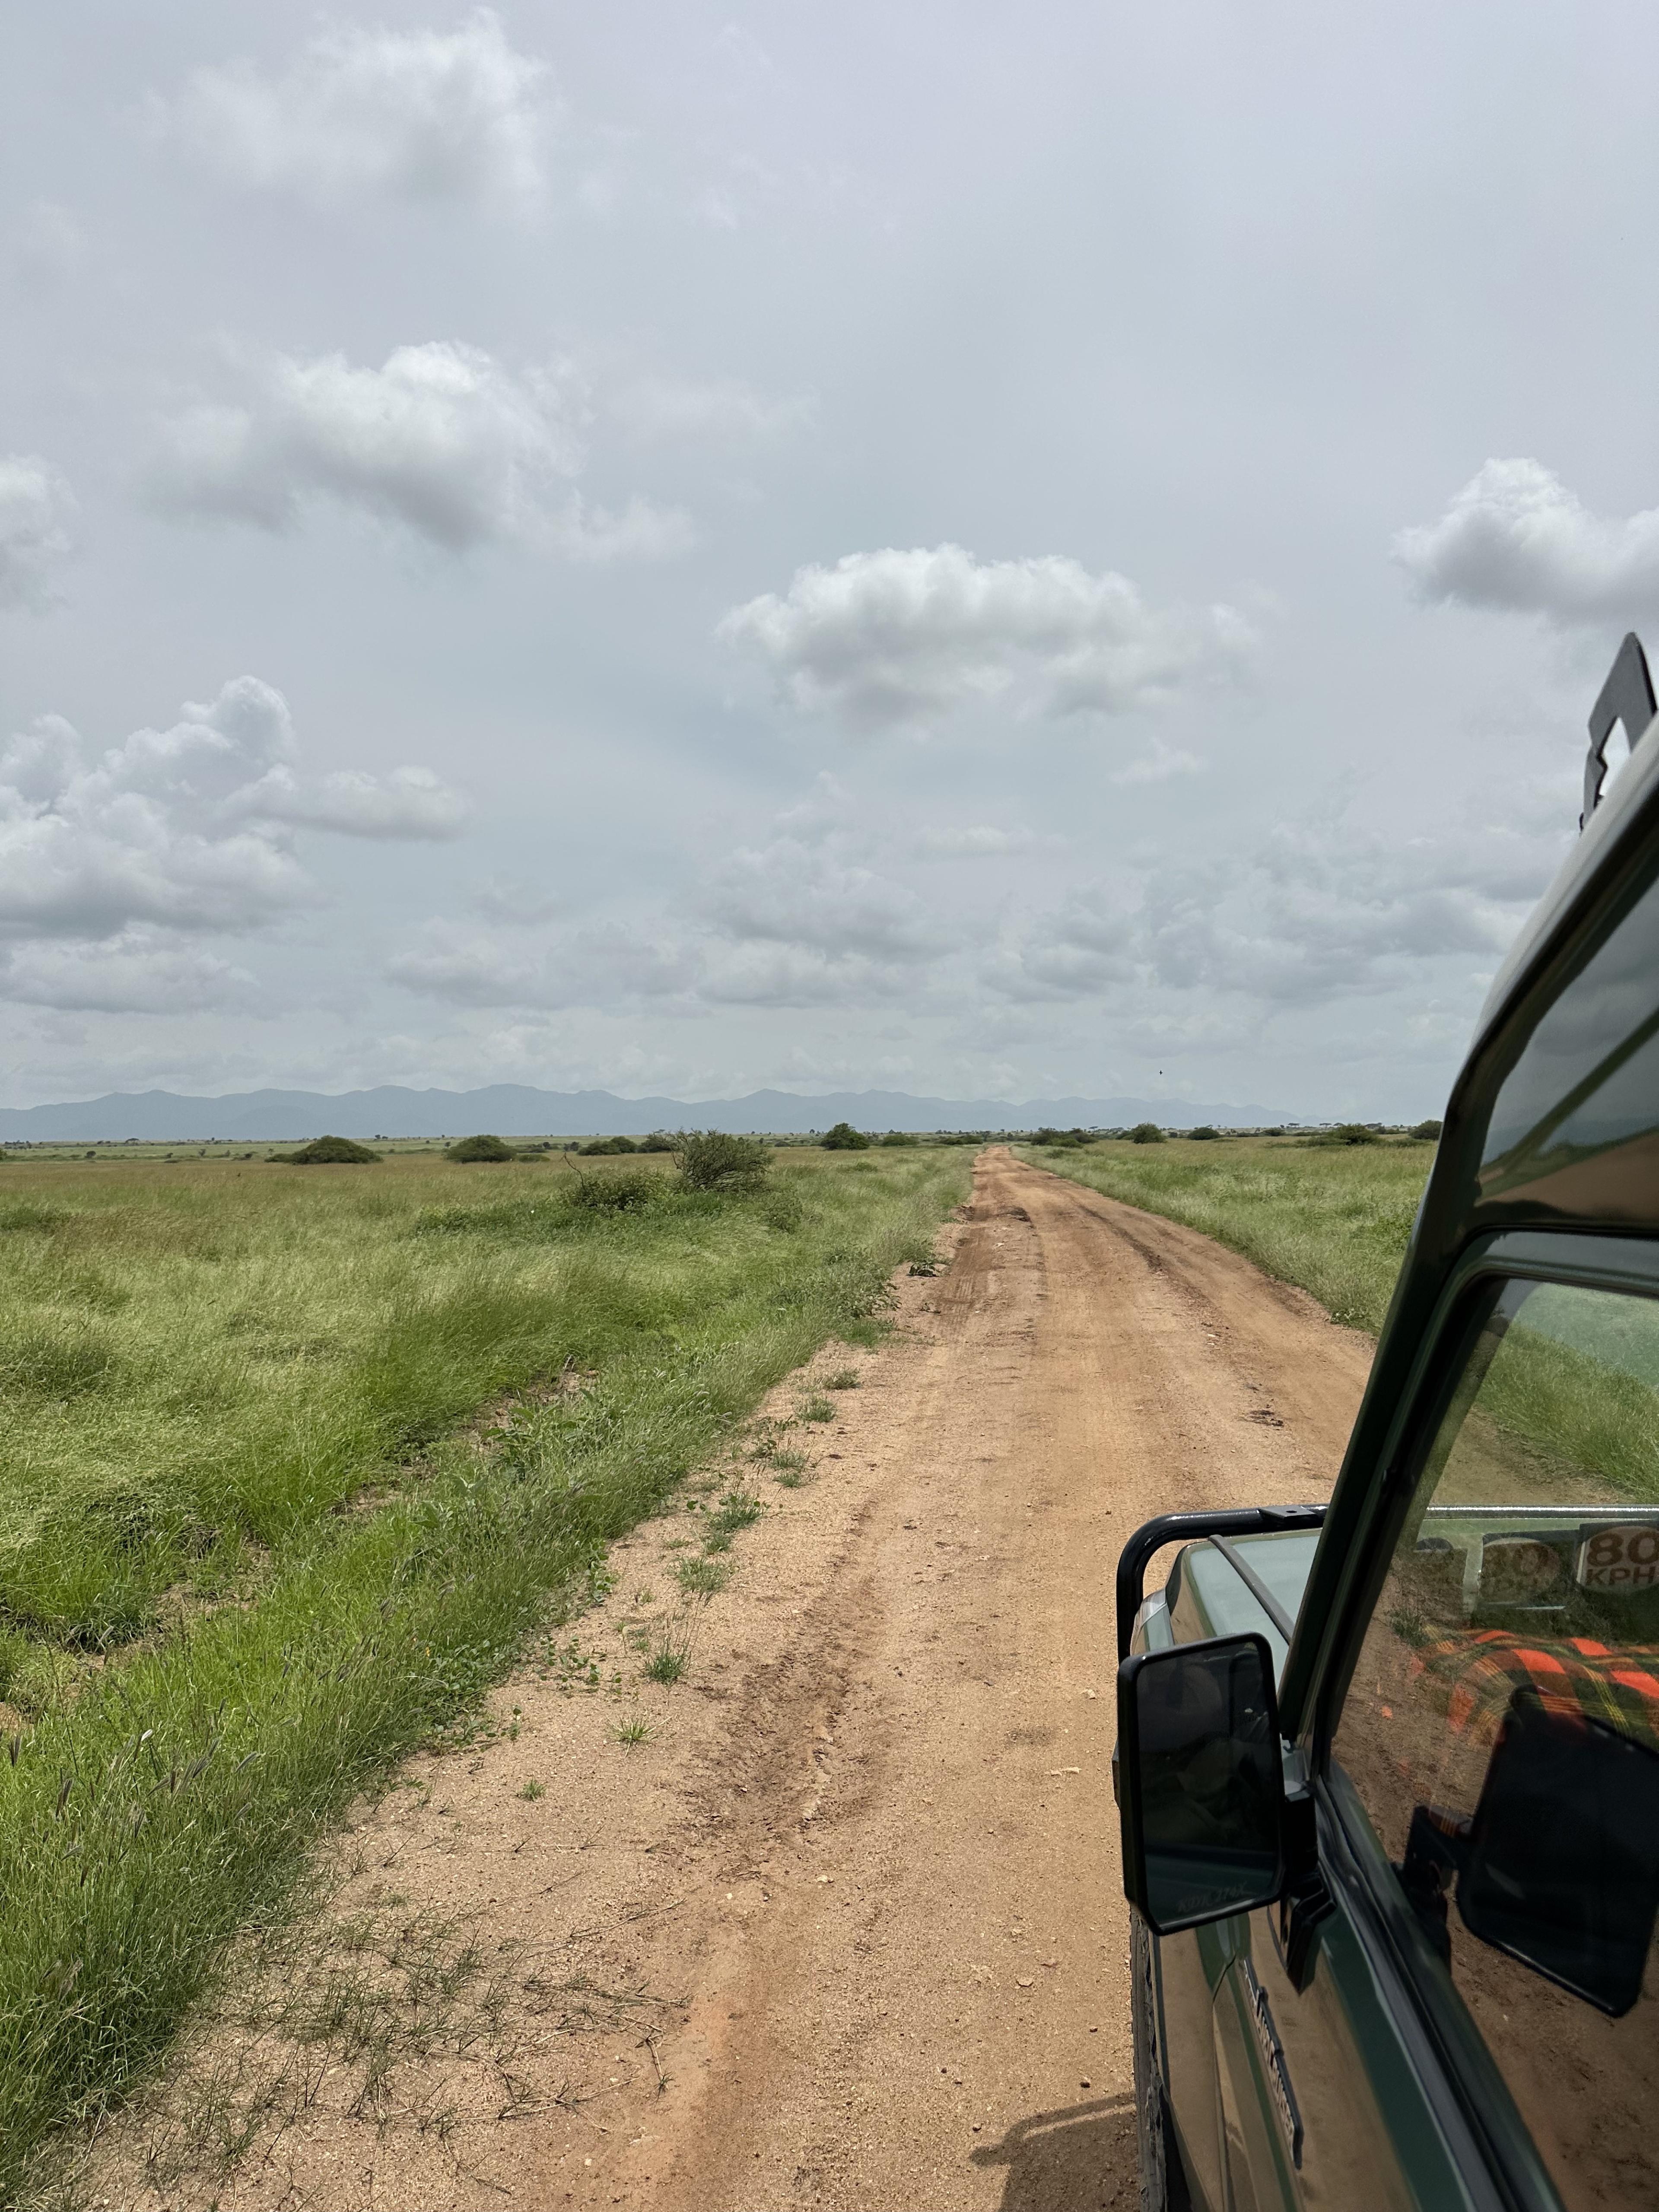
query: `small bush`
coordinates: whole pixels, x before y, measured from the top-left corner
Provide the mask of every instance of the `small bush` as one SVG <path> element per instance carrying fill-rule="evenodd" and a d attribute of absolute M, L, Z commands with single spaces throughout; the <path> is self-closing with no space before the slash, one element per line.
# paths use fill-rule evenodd
<path fill-rule="evenodd" d="M 21 1200 L 11 1202 L 0 1209 L 0 1231 L 52 1231 L 72 1218 L 70 1209 L 52 1204 Z"/>
<path fill-rule="evenodd" d="M 665 1193 L 665 1177 L 649 1170 L 613 1174 L 579 1174 L 566 1184 L 570 1204 L 579 1210 L 597 1213 L 643 1211 L 660 1202 Z"/>
<path fill-rule="evenodd" d="M 761 1499 L 752 1492 L 738 1488 L 734 1488 L 723 1495 L 719 1508 L 709 1518 L 708 1525 L 711 1532 L 727 1535 L 750 1526 L 760 1517 L 763 1510 Z"/>
<path fill-rule="evenodd" d="M 844 1121 L 836 1124 L 824 1134 L 821 1140 L 823 1150 L 865 1150 L 870 1148 L 872 1140 L 870 1136 L 854 1128 Z"/>
<path fill-rule="evenodd" d="M 678 1132 L 672 1145 L 684 1187 L 693 1191 L 757 1189 L 767 1179 L 772 1165 L 772 1150 L 763 1139 L 713 1130 Z"/>
<path fill-rule="evenodd" d="M 595 1139 L 578 1146 L 576 1149 L 580 1155 L 588 1157 L 630 1155 L 643 1148 L 625 1136 L 617 1136 Z"/>
<path fill-rule="evenodd" d="M 679 1681 L 686 1671 L 688 1655 L 665 1644 L 653 1653 L 643 1670 L 647 1680 L 669 1686 Z"/>
<path fill-rule="evenodd" d="M 724 1589 L 730 1578 L 731 1569 L 728 1564 L 720 1559 L 704 1557 L 685 1558 L 677 1562 L 674 1571 L 681 1586 L 689 1595 L 710 1597 Z"/>
<path fill-rule="evenodd" d="M 1129 1133 L 1129 1141 L 1137 1144 L 1161 1143 L 1166 1141 L 1165 1132 L 1157 1124 L 1145 1121 L 1133 1128 Z"/>
<path fill-rule="evenodd" d="M 916 1133 L 906 1131 L 890 1130 L 880 1139 L 882 1146 L 889 1147 L 913 1147 L 920 1146 L 921 1139 Z"/>
<path fill-rule="evenodd" d="M 334 1135 L 324 1135 L 289 1154 L 271 1156 L 284 1164 L 354 1164 L 376 1163 L 381 1155 L 355 1141 Z"/>
<path fill-rule="evenodd" d="M 1366 1125 L 1346 1124 L 1315 1132 L 1301 1140 L 1305 1145 L 1316 1147 L 1333 1146 L 1349 1146 L 1379 1144 L 1382 1140 L 1380 1133 Z"/>
<path fill-rule="evenodd" d="M 769 1191 L 759 1209 L 759 1217 L 766 1226 L 781 1233 L 792 1233 L 800 1228 L 805 1217 L 805 1210 L 799 1194 L 793 1189 L 784 1188 Z"/>
<path fill-rule="evenodd" d="M 511 1162 L 519 1157 L 518 1153 L 499 1136 L 492 1133 L 479 1133 L 464 1139 L 447 1148 L 444 1157 L 453 1162 L 462 1164 L 496 1164 Z"/>
<path fill-rule="evenodd" d="M 676 1148 L 675 1139 L 663 1131 L 653 1131 L 639 1141 L 635 1149 L 641 1153 L 672 1153 Z"/>
<path fill-rule="evenodd" d="M 1190 1140 L 1198 1141 L 1218 1140 L 1221 1135 L 1219 1130 L 1210 1125 L 1200 1125 L 1186 1133 Z"/>
<path fill-rule="evenodd" d="M 1409 1133 L 1412 1138 L 1421 1140 L 1438 1140 L 1443 1132 L 1443 1125 L 1440 1119 L 1430 1118 L 1421 1121 L 1412 1128 Z"/>

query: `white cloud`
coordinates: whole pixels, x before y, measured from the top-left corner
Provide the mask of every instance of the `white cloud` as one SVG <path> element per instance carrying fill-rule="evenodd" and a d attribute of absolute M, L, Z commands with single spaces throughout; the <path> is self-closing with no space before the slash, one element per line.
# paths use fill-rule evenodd
<path fill-rule="evenodd" d="M 387 963 L 391 979 L 415 991 L 462 1005 L 562 1008 L 659 1002 L 692 1011 L 712 1005 L 794 1006 L 854 1006 L 904 996 L 930 968 L 957 949 L 963 933 L 943 921 L 913 891 L 838 852 L 834 818 L 840 793 L 825 780 L 811 801 L 783 817 L 797 831 L 735 853 L 713 869 L 678 909 L 635 924 L 614 924 L 555 933 L 528 927 L 480 929 L 439 921 Z"/>
<path fill-rule="evenodd" d="M 734 943 L 783 945 L 828 956 L 910 963 L 935 957 L 951 943 L 951 934 L 915 893 L 862 866 L 843 861 L 822 845 L 784 836 L 761 848 L 739 850 L 713 874 L 697 896 L 697 909 L 722 937 Z"/>
<path fill-rule="evenodd" d="M 471 810 L 462 796 L 425 768 L 399 767 L 383 778 L 353 770 L 334 772 L 313 783 L 299 779 L 287 764 L 280 764 L 248 792 L 243 803 L 249 813 L 263 821 L 284 823 L 370 839 L 399 840 L 444 838 L 459 833 Z"/>
<path fill-rule="evenodd" d="M 76 504 L 67 483 L 51 465 L 35 456 L 0 456 L 0 606 L 42 607 L 49 602 L 51 572 L 71 549 L 66 525 Z"/>
<path fill-rule="evenodd" d="M 1487 969 L 1503 954 L 1560 861 L 1565 837 L 1516 828 L 1477 825 L 1400 844 L 1337 819 L 1315 817 L 1282 824 L 1255 847 L 1206 860 L 1150 865 L 1114 889 L 1075 887 L 1054 910 L 1005 935 L 981 971 L 988 988 L 1015 1001 L 1109 997 L 1119 1031 L 1137 1005 L 1152 1004 L 1143 1019 L 1189 1024 L 1216 998 L 1233 1024 L 1279 1009 L 1323 1007 L 1347 998 L 1424 987 L 1430 964 L 1453 956 Z"/>
<path fill-rule="evenodd" d="M 419 943 L 393 956 L 386 967 L 389 979 L 420 994 L 463 1006 L 530 1007 L 553 1010 L 685 994 L 694 988 L 698 972 L 696 955 L 665 934 L 616 924 L 599 926 L 555 941 L 542 936 L 464 928 L 437 921 L 428 926 Z"/>
<path fill-rule="evenodd" d="M 1109 781 L 1128 787 L 1160 783 L 1176 776 L 1198 773 L 1201 764 L 1194 756 L 1182 750 L 1156 742 L 1147 754 L 1110 774 Z"/>
<path fill-rule="evenodd" d="M 1168 988 L 1209 988 L 1274 1004 L 1310 1006 L 1397 988 L 1421 973 L 1420 963 L 1460 954 L 1489 964 L 1505 950 L 1561 859 L 1561 842 L 1492 826 L 1399 845 L 1340 823 L 1308 821 L 1282 825 L 1256 852 L 1216 868 L 1187 866 L 1160 872 L 1149 880 L 1139 923 L 1142 953 L 1158 982 Z"/>
<path fill-rule="evenodd" d="M 76 945 L 40 941 L 0 949 L 0 999 L 71 1012 L 170 1014 L 210 1011 L 250 1011 L 258 988 L 249 972 L 196 946 L 172 945 L 153 933 L 139 930 L 118 934 L 100 943 Z"/>
<path fill-rule="evenodd" d="M 1138 950 L 1138 917 L 1118 899 L 1098 889 L 1085 887 L 1069 892 L 1054 912 L 1043 917 L 1016 938 L 996 947 L 981 970 L 986 985 L 1000 995 L 1018 1000 L 1066 1000 L 1095 996 L 1134 978 Z"/>
<path fill-rule="evenodd" d="M 545 142 L 554 118 L 550 69 L 511 46 L 494 11 L 479 9 L 455 30 L 402 32 L 347 24 L 324 30 L 306 45 L 283 76 L 271 77 L 246 61 L 199 70 L 171 101 L 157 103 L 153 115 L 158 131 L 238 184 L 288 190 L 318 203 L 375 190 L 415 199 L 453 199 L 512 209 L 532 208 L 544 194 Z"/>
<path fill-rule="evenodd" d="M 313 783 L 301 774 L 289 709 L 281 694 L 251 676 L 228 682 L 211 703 L 185 705 L 183 719 L 166 731 L 141 730 L 100 754 L 59 717 L 46 715 L 0 750 L 0 937 L 78 939 L 100 945 L 137 926 L 188 933 L 248 930 L 314 899 L 314 889 L 293 852 L 294 828 L 301 824 L 356 836 L 427 837 L 452 834 L 464 814 L 460 800 L 422 769 L 401 769 L 383 781 L 345 770 Z"/>
<path fill-rule="evenodd" d="M 786 595 L 765 594 L 729 611 L 718 627 L 722 640 L 752 650 L 771 666 L 783 695 L 800 710 L 826 709 L 857 730 L 930 722 L 963 705 L 1003 696 L 1018 684 L 1030 690 L 1037 712 L 1115 714 L 1158 703 L 1182 686 L 1232 674 L 1251 641 L 1243 617 L 1222 605 L 1196 613 L 1151 609 L 1131 580 L 1113 572 L 1092 573 L 1066 556 L 985 562 L 951 543 L 932 548 L 846 555 L 831 568 L 809 565 L 798 571 Z"/>
<path fill-rule="evenodd" d="M 331 500 L 459 553 L 488 540 L 508 540 L 595 561 L 656 556 L 680 550 L 690 536 L 684 519 L 635 499 L 620 515 L 589 506 L 571 486 L 584 465 L 586 394 L 568 366 L 511 372 L 479 348 L 437 340 L 396 349 L 380 368 L 355 367 L 337 354 L 304 362 L 280 356 L 241 368 L 241 391 L 234 402 L 191 405 L 167 422 L 151 482 L 156 503 L 176 514 L 227 517 L 277 532 L 295 527 L 315 501 Z"/>
<path fill-rule="evenodd" d="M 1491 459 L 1454 498 L 1437 523 L 1401 531 L 1395 541 L 1394 554 L 1425 600 L 1542 613 L 1559 623 L 1650 617 L 1659 600 L 1659 508 L 1609 520 L 1592 514 L 1554 474 L 1534 459 Z"/>

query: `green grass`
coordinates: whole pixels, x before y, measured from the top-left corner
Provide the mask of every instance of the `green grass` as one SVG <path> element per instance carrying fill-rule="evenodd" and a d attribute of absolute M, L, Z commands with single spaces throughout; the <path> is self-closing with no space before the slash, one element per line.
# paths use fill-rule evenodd
<path fill-rule="evenodd" d="M 1388 1143 L 1351 1147 L 1315 1147 L 1285 1139 L 1232 1139 L 1194 1144 L 1176 1139 L 1159 1146 L 1104 1140 L 1079 1152 L 1021 1151 L 1035 1164 L 1131 1204 L 1186 1224 L 1242 1253 L 1268 1273 L 1308 1291 L 1340 1322 L 1375 1333 L 1382 1323 L 1434 1155 L 1425 1143 Z"/>
<path fill-rule="evenodd" d="M 118 2098 L 151 2067 L 239 1924 L 279 1909 L 314 1836 L 410 1748 L 465 1713 L 542 1624 L 569 1616 L 603 1581 L 605 1544 L 652 1510 L 826 1337 L 878 1334 L 886 1275 L 927 1250 L 939 1218 L 966 1186 L 967 1157 L 941 1150 L 849 1161 L 792 1152 L 768 1199 L 661 1194 L 622 1209 L 569 1203 L 562 1167 L 454 1168 L 425 1153 L 302 1174 L 258 1162 L 8 1164 L 0 1202 L 0 1667 L 20 1714 L 9 1758 L 0 1743 L 0 1866 L 4 1866 L 5 1938 L 0 1944 L 0 2202 L 14 2199 L 54 2130 Z M 684 1561 L 682 1581 L 717 1587 L 723 1561 Z"/>

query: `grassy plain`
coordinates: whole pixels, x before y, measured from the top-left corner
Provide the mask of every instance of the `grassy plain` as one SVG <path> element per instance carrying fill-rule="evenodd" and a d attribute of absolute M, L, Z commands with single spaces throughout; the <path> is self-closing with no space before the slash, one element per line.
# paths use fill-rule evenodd
<path fill-rule="evenodd" d="M 1023 1156 L 1117 1199 L 1186 1224 L 1243 1254 L 1267 1273 L 1305 1288 L 1341 1322 L 1376 1333 L 1386 1310 L 1434 1155 L 1431 1144 L 1409 1141 L 1348 1146 L 1312 1146 L 1291 1138 L 1242 1138 L 1199 1141 L 1176 1138 L 1158 1145 L 1103 1139 L 1080 1150 L 1020 1147 Z"/>
<path fill-rule="evenodd" d="M 317 1827 L 416 1741 L 462 1713 L 541 1625 L 567 1611 L 602 1571 L 605 1544 L 653 1509 L 780 1378 L 830 1335 L 871 1336 L 891 1267 L 926 1250 L 942 1213 L 966 1189 L 970 1155 L 937 1149 L 836 1158 L 792 1148 L 765 1191 L 742 1197 L 678 1191 L 662 1160 L 457 1168 L 424 1151 L 363 1167 L 295 1169 L 230 1158 L 0 1165 L 0 1683 L 15 1714 L 9 1758 L 0 1741 L 0 2198 L 11 2203 L 51 2130 L 118 2096 L 153 2060 L 237 1925 L 279 1905 Z"/>

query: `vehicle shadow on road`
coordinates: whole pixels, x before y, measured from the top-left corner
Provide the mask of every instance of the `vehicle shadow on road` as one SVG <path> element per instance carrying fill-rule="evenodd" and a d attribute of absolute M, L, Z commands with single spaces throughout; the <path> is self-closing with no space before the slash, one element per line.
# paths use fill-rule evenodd
<path fill-rule="evenodd" d="M 1008 2172 L 999 2212 L 1086 2212 L 1116 2203 L 1132 2205 L 1138 2176 L 1134 2100 L 1132 2093 L 1035 2114 L 1014 2123 L 999 2141 L 973 2149 L 969 2160 L 979 2168 L 1005 2166 Z"/>

